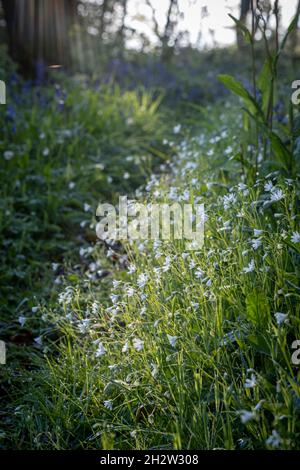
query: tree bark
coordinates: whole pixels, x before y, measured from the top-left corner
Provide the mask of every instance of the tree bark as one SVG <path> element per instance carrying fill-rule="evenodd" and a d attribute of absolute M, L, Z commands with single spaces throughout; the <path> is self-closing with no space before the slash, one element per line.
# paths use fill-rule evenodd
<path fill-rule="evenodd" d="M 166 62 L 168 62 L 172 56 L 174 48 L 170 47 L 169 44 L 170 39 L 172 34 L 174 30 L 174 25 L 171 18 L 174 9 L 177 8 L 178 4 L 178 0 L 170 0 L 170 2 L 167 14 L 167 18 L 164 31 L 162 38 L 162 60 Z"/>
<path fill-rule="evenodd" d="M 239 18 L 242 23 L 245 23 L 246 21 L 247 15 L 250 10 L 250 0 L 241 0 L 240 9 L 240 18 Z M 243 40 L 243 36 L 239 28 L 237 26 L 237 45 L 240 50 L 242 48 L 244 44 Z"/>
<path fill-rule="evenodd" d="M 71 44 L 69 36 L 69 31 L 77 12 L 77 0 L 2 0 L 4 16 L 6 23 L 9 42 L 9 50 L 12 57 L 15 61 L 19 63 L 21 71 L 26 75 L 31 75 L 37 63 L 43 62 L 46 65 L 54 65 L 58 64 L 66 67 L 70 67 L 70 52 Z"/>

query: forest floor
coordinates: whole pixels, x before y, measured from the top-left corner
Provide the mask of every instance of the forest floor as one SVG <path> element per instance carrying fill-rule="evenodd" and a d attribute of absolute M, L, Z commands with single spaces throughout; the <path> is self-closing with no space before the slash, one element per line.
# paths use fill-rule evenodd
<path fill-rule="evenodd" d="M 1 338 L 7 345 L 7 363 L 0 368 L 1 423 L 0 448 L 31 449 L 294 449 L 299 448 L 300 378 L 298 365 L 292 360 L 294 341 L 300 339 L 299 304 L 299 267 L 300 245 L 299 222 L 299 174 L 288 174 L 256 154 L 249 135 L 244 133 L 239 102 L 229 99 L 195 109 L 180 119 L 180 114 L 175 116 L 148 93 L 125 92 L 107 87 L 92 91 L 76 83 L 66 86 L 62 83 L 46 89 L 14 89 L 14 105 L 8 107 L 2 123 L 0 184 L 1 256 Z M 96 209 L 99 202 L 117 204 L 121 194 L 145 203 L 202 203 L 205 208 L 205 235 L 203 248 L 189 251 L 185 240 L 170 242 L 147 240 L 130 244 L 104 243 L 96 237 Z M 257 163 L 257 175 L 249 177 L 253 162 Z M 246 149 L 247 161 L 241 161 L 241 146 Z"/>

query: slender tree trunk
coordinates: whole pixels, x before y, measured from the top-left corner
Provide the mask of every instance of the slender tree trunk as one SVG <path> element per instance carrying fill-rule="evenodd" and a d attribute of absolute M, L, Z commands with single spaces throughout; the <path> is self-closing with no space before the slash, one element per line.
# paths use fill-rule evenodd
<path fill-rule="evenodd" d="M 105 14 L 107 13 L 109 4 L 109 0 L 103 0 L 103 1 L 101 8 L 100 25 L 99 32 L 101 41 L 103 36 L 103 35 L 105 31 L 106 22 L 105 19 Z"/>
<path fill-rule="evenodd" d="M 121 54 L 123 54 L 125 47 L 125 43 L 126 39 L 125 35 L 126 29 L 126 25 L 125 25 L 127 14 L 128 0 L 122 0 L 122 5 L 123 9 L 122 16 L 122 21 L 121 26 L 118 32 L 119 39 L 120 43 Z"/>
<path fill-rule="evenodd" d="M 175 7 L 176 9 L 178 5 L 178 0 L 170 0 L 170 2 L 167 14 L 167 18 L 165 26 L 164 32 L 161 39 L 162 43 L 162 60 L 166 62 L 168 62 L 172 56 L 173 54 L 173 48 L 169 46 L 169 42 L 173 31 L 174 29 L 174 25 L 172 19 L 172 15 L 174 11 Z"/>
<path fill-rule="evenodd" d="M 240 18 L 239 18 L 242 23 L 245 23 L 246 21 L 247 15 L 250 10 L 251 2 L 251 0 L 241 0 L 240 9 Z M 241 33 L 240 29 L 237 26 L 237 45 L 240 50 L 242 48 L 244 44 L 243 40 L 243 36 Z"/>

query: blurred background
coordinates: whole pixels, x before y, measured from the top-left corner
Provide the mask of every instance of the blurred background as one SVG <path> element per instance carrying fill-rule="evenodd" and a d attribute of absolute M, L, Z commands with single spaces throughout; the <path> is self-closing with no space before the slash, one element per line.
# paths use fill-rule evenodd
<path fill-rule="evenodd" d="M 232 68 L 232 60 L 237 68 L 242 70 L 245 62 L 244 45 L 241 35 L 235 28 L 230 14 L 246 24 L 250 22 L 250 14 L 251 0 L 164 0 L 1 0 L 1 27 L 0 31 L 1 42 L 7 49 L 24 77 L 42 80 L 47 79 L 49 68 L 59 70 L 63 69 L 69 73 L 82 75 L 105 82 L 116 82 L 127 88 L 135 88 L 139 85 L 168 91 L 171 99 L 182 98 L 199 100 L 204 92 L 194 90 L 207 60 L 210 65 L 215 60 L 219 66 L 221 56 L 222 72 Z M 279 2 L 280 16 L 279 32 L 283 32 L 300 6 L 299 0 L 283 0 Z M 269 39 L 275 32 L 275 28 L 272 2 L 268 0 L 256 2 L 264 13 Z M 289 52 L 295 62 L 300 53 L 299 42 L 299 30 L 291 36 Z M 263 41 L 261 32 L 257 26 L 256 40 L 258 45 Z M 222 53 L 225 47 L 228 54 Z M 242 49 L 242 56 L 237 55 Z"/>

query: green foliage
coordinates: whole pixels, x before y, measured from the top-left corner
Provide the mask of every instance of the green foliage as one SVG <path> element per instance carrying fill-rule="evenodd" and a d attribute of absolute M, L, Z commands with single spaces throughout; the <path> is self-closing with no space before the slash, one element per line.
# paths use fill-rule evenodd
<path fill-rule="evenodd" d="M 293 116 L 293 128 L 268 120 L 268 78 L 273 71 L 265 65 L 257 84 L 264 98 L 260 101 L 240 82 L 223 73 L 220 80 L 244 102 L 243 119 L 231 100 L 197 108 L 199 115 L 183 116 L 179 127 L 176 112 L 159 108 L 160 101 L 143 92 L 121 92 L 119 88 L 104 87 L 93 90 L 78 82 L 60 83 L 60 88 L 45 87 L 46 108 L 34 92 L 17 108 L 13 124 L 1 115 L 3 134 L 0 145 L 3 164 L 0 171 L 1 197 L 0 211 L 2 252 L 1 283 L 3 288 L 1 336 L 8 344 L 8 364 L 1 369 L 1 389 L 4 429 L 0 436 L 1 448 L 38 449 L 299 449 L 300 437 L 299 415 L 300 381 L 299 369 L 292 363 L 292 342 L 300 338 L 299 267 L 299 183 L 295 163 L 298 153 L 299 126 L 298 116 Z M 118 194 L 133 194 L 134 190 L 148 182 L 146 189 L 137 191 L 140 202 L 197 201 L 205 204 L 206 217 L 204 248 L 188 252 L 185 240 L 167 243 L 148 241 L 128 245 L 102 243 L 95 238 L 95 209 L 98 202 L 116 202 Z"/>
<path fill-rule="evenodd" d="M 252 323 L 255 326 L 263 328 L 267 326 L 270 319 L 270 311 L 268 302 L 266 298 L 265 292 L 258 289 L 254 289 L 253 291 L 249 293 L 246 297 L 246 314 L 248 321 Z"/>
<path fill-rule="evenodd" d="M 92 92 L 84 85 L 72 80 L 58 80 L 55 87 L 27 88 L 22 82 L 11 85 L 8 91 L 9 107 L 1 106 L 0 113 L 1 128 L 0 153 L 1 157 L 0 176 L 0 238 L 1 266 L 0 270 L 1 310 L 1 338 L 8 344 L 8 365 L 0 371 L 2 384 L 1 393 L 3 414 L 14 416 L 15 401 L 11 404 L 11 383 L 27 368 L 32 368 L 40 355 L 35 338 L 39 337 L 41 331 L 48 332 L 50 328 L 43 323 L 40 310 L 36 310 L 37 303 L 43 302 L 50 306 L 57 301 L 57 293 L 63 278 L 75 284 L 84 276 L 104 277 L 111 268 L 101 246 L 96 248 L 103 259 L 94 273 L 92 253 L 89 262 L 83 261 L 81 252 L 88 243 L 96 239 L 91 213 L 102 200 L 115 201 L 119 193 L 137 188 L 157 165 L 166 157 L 162 139 L 165 135 L 163 114 L 158 109 L 160 101 L 143 91 L 122 93 L 118 88 L 103 87 Z M 26 324 L 22 324 L 22 318 L 26 318 Z M 58 335 L 53 331 L 52 339 Z M 12 102 L 15 95 L 17 103 Z"/>
<path fill-rule="evenodd" d="M 294 174 L 299 167 L 297 161 L 293 158 L 291 146 L 284 143 L 280 134 L 283 134 L 282 129 L 273 130 L 274 122 L 273 116 L 276 103 L 276 93 L 278 70 L 278 62 L 290 35 L 297 26 L 299 16 L 298 12 L 285 33 L 283 40 L 273 53 L 271 46 L 271 41 L 267 39 L 266 32 L 266 25 L 263 20 L 263 16 L 259 16 L 255 11 L 252 11 L 253 18 L 257 23 L 264 37 L 265 49 L 265 61 L 260 73 L 257 77 L 255 50 L 255 30 L 251 33 L 242 22 L 229 15 L 243 34 L 246 41 L 252 45 L 252 62 L 253 94 L 250 93 L 242 84 L 232 77 L 228 75 L 219 75 L 219 79 L 229 90 L 242 99 L 245 105 L 245 112 L 250 116 L 256 137 L 255 135 L 256 154 L 262 153 L 266 164 L 267 172 L 271 169 L 280 169 L 287 174 Z M 253 173 L 248 169 L 254 166 L 245 154 L 242 164 L 247 172 L 249 178 L 253 180 Z M 244 129 L 247 133 L 251 127 L 248 117 L 244 117 Z M 258 165 L 256 156 L 255 167 L 255 173 L 257 173 Z M 263 139 L 263 150 L 259 145 L 260 139 Z M 287 134 L 290 126 L 287 125 L 285 131 Z M 258 100 L 258 90 L 262 96 Z M 279 13 L 274 10 L 276 16 Z M 260 24 L 262 20 L 262 27 Z"/>

